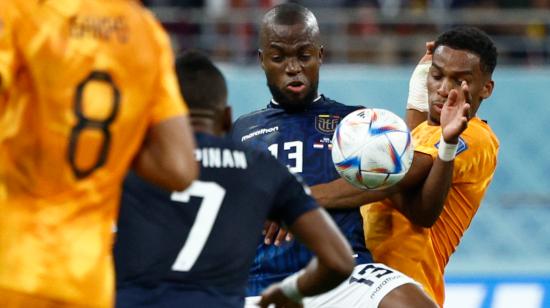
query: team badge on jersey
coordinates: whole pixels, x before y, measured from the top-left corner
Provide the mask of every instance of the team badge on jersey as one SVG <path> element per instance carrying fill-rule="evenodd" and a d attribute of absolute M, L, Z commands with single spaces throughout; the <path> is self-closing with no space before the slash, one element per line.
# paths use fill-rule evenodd
<path fill-rule="evenodd" d="M 315 119 L 315 127 L 318 132 L 325 134 L 332 134 L 335 130 L 337 126 L 341 119 L 341 117 L 337 115 L 319 114 Z"/>

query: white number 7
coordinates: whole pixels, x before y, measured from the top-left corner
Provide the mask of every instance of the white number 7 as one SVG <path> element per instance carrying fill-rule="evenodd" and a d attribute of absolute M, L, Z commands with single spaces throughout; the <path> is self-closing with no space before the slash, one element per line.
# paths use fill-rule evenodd
<path fill-rule="evenodd" d="M 207 182 L 195 181 L 188 189 L 182 192 L 173 192 L 171 196 L 171 200 L 179 202 L 188 203 L 191 196 L 204 198 L 201 203 L 195 220 L 187 238 L 174 263 L 171 270 L 185 272 L 190 270 L 196 262 L 198 257 L 202 251 L 211 231 L 224 198 L 226 190 L 218 184 L 214 182 Z"/>

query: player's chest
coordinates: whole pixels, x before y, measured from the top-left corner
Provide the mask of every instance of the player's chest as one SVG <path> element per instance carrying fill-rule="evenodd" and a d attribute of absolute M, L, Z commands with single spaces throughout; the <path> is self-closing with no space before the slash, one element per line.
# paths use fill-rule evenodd
<path fill-rule="evenodd" d="M 288 115 L 264 119 L 264 121 L 259 122 L 255 125 L 251 125 L 249 129 L 243 132 L 240 137 L 242 142 L 255 148 L 268 151 L 280 161 L 288 166 L 290 171 L 300 173 L 312 168 L 319 170 L 329 166 L 326 162 L 330 161 L 332 144 L 331 143 L 333 134 L 343 115 L 336 113 L 321 112 L 301 115 Z"/>

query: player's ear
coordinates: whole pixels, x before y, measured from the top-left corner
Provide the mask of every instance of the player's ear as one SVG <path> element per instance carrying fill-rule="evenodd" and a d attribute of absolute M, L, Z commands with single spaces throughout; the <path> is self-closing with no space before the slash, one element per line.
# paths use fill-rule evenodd
<path fill-rule="evenodd" d="M 321 63 L 323 62 L 324 52 L 324 46 L 322 45 L 320 45 L 319 52 L 318 58 L 319 56 L 319 62 Z"/>
<path fill-rule="evenodd" d="M 262 49 L 258 49 L 258 57 L 260 64 L 262 68 L 262 69 L 266 70 L 265 69 L 263 58 L 263 53 Z"/>
<path fill-rule="evenodd" d="M 224 110 L 223 111 L 222 128 L 224 131 L 224 133 L 226 133 L 230 131 L 232 127 L 232 110 L 230 106 L 225 106 Z"/>
<path fill-rule="evenodd" d="M 491 96 L 492 93 L 494 88 L 494 81 L 490 79 L 483 85 L 480 95 L 482 99 L 485 99 Z"/>

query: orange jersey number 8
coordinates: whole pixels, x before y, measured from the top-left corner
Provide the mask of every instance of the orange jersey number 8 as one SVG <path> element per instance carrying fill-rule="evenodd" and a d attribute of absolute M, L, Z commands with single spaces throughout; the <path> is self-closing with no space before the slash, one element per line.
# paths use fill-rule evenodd
<path fill-rule="evenodd" d="M 77 86 L 74 104 L 74 111 L 78 121 L 71 131 L 68 150 L 68 160 L 75 176 L 79 179 L 87 177 L 97 169 L 103 166 L 107 160 L 111 139 L 111 134 L 109 127 L 115 119 L 119 111 L 120 97 L 120 93 L 113 81 L 109 73 L 102 71 L 93 71 Z M 103 119 L 92 119 L 83 114 L 83 93 L 86 86 L 91 81 L 107 83 L 112 89 L 112 104 L 109 115 Z M 98 130 L 102 135 L 102 141 L 96 161 L 90 166 L 86 168 L 80 168 L 77 164 L 76 154 L 77 150 L 79 137 L 84 130 Z"/>

